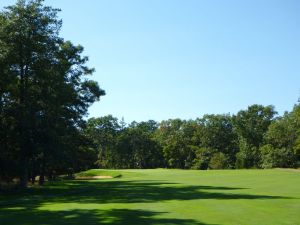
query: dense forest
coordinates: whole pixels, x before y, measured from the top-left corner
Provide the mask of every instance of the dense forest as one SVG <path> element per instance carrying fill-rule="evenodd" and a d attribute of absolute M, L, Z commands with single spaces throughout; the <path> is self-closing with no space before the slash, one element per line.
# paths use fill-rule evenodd
<path fill-rule="evenodd" d="M 296 104 L 292 112 L 286 112 L 282 117 L 278 116 L 273 106 L 251 105 L 245 110 L 241 110 L 235 115 L 224 114 L 220 115 L 205 115 L 201 118 L 193 120 L 170 119 L 159 123 L 152 120 L 145 122 L 133 122 L 128 125 L 110 115 L 98 118 L 92 118 L 87 121 L 83 134 L 92 142 L 91 149 L 98 160 L 94 163 L 100 168 L 155 168 L 159 167 L 189 169 L 223 169 L 246 168 L 272 168 L 276 167 L 291 168 L 299 166 L 300 146 L 300 104 Z"/>
<path fill-rule="evenodd" d="M 8 7 L 0 13 L 0 181 L 10 182 L 18 177 L 21 187 L 26 187 L 28 181 L 35 182 L 35 178 L 39 176 L 39 183 L 43 184 L 46 178 L 50 180 L 61 174 L 71 174 L 77 171 L 93 168 L 150 168 L 213 169 L 258 168 L 271 168 L 278 167 L 291 168 L 299 166 L 300 160 L 300 103 L 296 104 L 291 112 L 287 112 L 279 117 L 273 106 L 252 105 L 236 114 L 205 115 L 194 120 L 171 119 L 159 122 L 151 120 L 144 122 L 133 122 L 129 124 L 110 115 L 98 118 L 85 119 L 90 105 L 106 94 L 95 81 L 88 78 L 95 71 L 86 65 L 89 58 L 82 56 L 83 47 L 74 45 L 59 36 L 62 21 L 57 18 L 58 10 L 43 5 L 43 0 L 27 1 L 19 0 L 16 5 Z"/>

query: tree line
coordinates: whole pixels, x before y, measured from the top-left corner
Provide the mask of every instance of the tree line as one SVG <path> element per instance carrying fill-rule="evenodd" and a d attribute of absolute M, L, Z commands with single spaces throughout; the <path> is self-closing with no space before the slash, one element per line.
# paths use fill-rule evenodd
<path fill-rule="evenodd" d="M 83 47 L 64 40 L 59 35 L 62 23 L 57 14 L 59 10 L 44 5 L 42 0 L 19 0 L 15 5 L 5 8 L 0 14 L 0 184 L 18 179 L 21 187 L 26 187 L 30 180 L 33 184 L 37 177 L 40 184 L 44 183 L 45 179 L 51 180 L 61 174 L 69 174 L 91 168 L 150 168 L 215 169 L 293 167 L 299 166 L 300 146 L 300 103 L 296 104 L 291 112 L 287 112 L 282 116 L 278 116 L 273 106 L 252 105 L 234 115 L 208 115 L 192 120 L 171 119 L 159 122 L 151 120 L 144 122 L 133 122 L 129 124 L 110 115 L 102 117 L 85 120 L 89 106 L 106 93 L 97 85 L 99 84 L 88 77 L 95 71 L 87 66 L 88 58 L 82 55 Z"/>
<path fill-rule="evenodd" d="M 168 168 L 193 169 L 225 169 L 258 168 L 273 168 L 277 167 L 292 168 L 299 166 L 300 160 L 300 104 L 296 104 L 291 112 L 287 112 L 282 116 L 278 116 L 273 106 L 251 105 L 245 110 L 241 110 L 235 115 L 226 114 L 218 115 L 205 115 L 194 120 L 171 119 L 159 122 L 151 120 L 139 123 L 133 122 L 128 125 L 114 117 L 110 115 L 98 118 L 89 119 L 84 130 L 84 135 L 91 140 L 93 149 L 97 158 L 95 165 L 100 168 L 155 168 L 159 167 Z"/>

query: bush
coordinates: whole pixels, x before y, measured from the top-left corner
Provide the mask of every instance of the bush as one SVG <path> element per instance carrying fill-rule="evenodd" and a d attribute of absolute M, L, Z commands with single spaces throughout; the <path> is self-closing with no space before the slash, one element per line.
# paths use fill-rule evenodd
<path fill-rule="evenodd" d="M 195 153 L 195 159 L 193 160 L 193 164 L 192 169 L 196 169 L 205 170 L 209 168 L 209 163 L 212 156 L 215 151 L 216 150 L 214 150 L 210 148 L 198 148 Z"/>
<path fill-rule="evenodd" d="M 229 167 L 228 160 L 226 156 L 222 152 L 218 152 L 218 153 L 213 154 L 212 158 L 210 159 L 209 166 L 210 169 L 225 169 Z"/>
<path fill-rule="evenodd" d="M 296 156 L 293 151 L 292 149 L 286 148 L 275 148 L 271 145 L 269 144 L 261 147 L 260 149 L 262 160 L 262 168 L 273 168 L 277 167 L 286 168 L 292 168 L 296 167 Z"/>
<path fill-rule="evenodd" d="M 236 167 L 237 169 L 248 168 L 259 168 L 260 166 L 260 153 L 258 148 L 250 145 L 243 139 L 241 139 L 239 144 L 240 152 L 239 151 L 236 155 Z"/>

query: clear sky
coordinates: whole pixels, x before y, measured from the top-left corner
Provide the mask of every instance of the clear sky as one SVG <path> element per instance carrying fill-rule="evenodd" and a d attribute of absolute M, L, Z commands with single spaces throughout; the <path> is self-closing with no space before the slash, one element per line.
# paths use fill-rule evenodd
<path fill-rule="evenodd" d="M 300 96 L 300 1 L 294 0 L 175 0 L 46 0 L 47 4 L 63 10 L 59 15 L 63 20 L 63 26 L 61 34 L 65 39 L 84 46 L 86 55 L 90 57 L 89 65 L 95 68 L 96 72 L 93 77 L 108 94 L 90 108 L 90 115 L 95 117 L 111 114 L 119 118 L 123 117 L 127 122 L 153 119 L 158 121 L 171 118 L 193 119 L 204 114 L 221 113 L 236 113 L 252 104 L 274 105 L 281 115 L 285 110 L 290 111 Z M 0 0 L 0 7 L 16 2 L 13 0 Z"/>

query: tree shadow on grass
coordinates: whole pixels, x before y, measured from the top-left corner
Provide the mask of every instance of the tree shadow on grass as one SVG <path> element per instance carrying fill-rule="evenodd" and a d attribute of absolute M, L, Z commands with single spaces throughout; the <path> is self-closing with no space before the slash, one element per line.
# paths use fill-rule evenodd
<path fill-rule="evenodd" d="M 264 195 L 246 194 L 235 192 L 245 188 L 210 186 L 184 186 L 180 184 L 160 181 L 133 181 L 111 180 L 109 181 L 78 181 L 58 182 L 48 186 L 40 188 L 32 188 L 26 191 L 18 194 L 12 193 L 8 194 L 4 200 L 0 200 L 0 205 L 11 205 L 13 206 L 17 204 L 22 206 L 28 204 L 40 205 L 44 203 L 97 203 L 101 204 L 112 203 L 135 203 L 158 202 L 173 200 L 180 200 L 215 199 L 222 200 L 245 199 L 287 199 L 290 197 Z"/>
<path fill-rule="evenodd" d="M 204 225 L 206 224 L 190 219 L 176 219 L 162 218 L 162 216 L 168 212 L 158 212 L 139 210 L 119 209 L 101 210 L 101 206 L 110 203 L 146 203 L 165 202 L 172 200 L 184 201 L 189 200 L 214 199 L 222 200 L 245 199 L 253 200 L 262 199 L 288 199 L 288 197 L 263 195 L 255 195 L 238 193 L 242 188 L 229 187 L 209 186 L 184 185 L 177 183 L 170 183 L 162 181 L 152 181 L 105 180 L 100 181 L 78 181 L 58 182 L 39 188 L 32 188 L 24 192 L 14 193 L 2 193 L 0 200 L 0 218 L 1 224 L 26 224 L 30 225 L 37 224 L 42 224 L 46 225 L 57 224 L 112 224 L 121 225 L 149 224 L 158 225 L 162 224 L 169 225 L 175 224 L 182 225 Z M 90 204 L 99 204 L 90 209 L 81 209 L 75 208 L 80 206 L 76 206 L 68 209 L 67 203 Z M 51 206 L 51 204 L 61 204 L 62 209 L 46 210 L 45 204 Z"/>
<path fill-rule="evenodd" d="M 0 213 L 0 218 L 1 224 L 8 224 L 12 225 L 16 224 L 37 225 L 37 224 L 50 225 L 54 224 L 57 225 L 81 225 L 85 224 L 90 225 L 96 225 L 100 224 L 115 225 L 217 225 L 204 223 L 191 219 L 162 218 L 161 218 L 166 212 L 157 212 L 141 210 L 118 209 L 104 210 L 79 210 L 53 211 L 37 210 L 26 208 L 28 209 L 7 209 Z"/>

